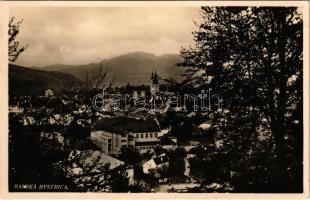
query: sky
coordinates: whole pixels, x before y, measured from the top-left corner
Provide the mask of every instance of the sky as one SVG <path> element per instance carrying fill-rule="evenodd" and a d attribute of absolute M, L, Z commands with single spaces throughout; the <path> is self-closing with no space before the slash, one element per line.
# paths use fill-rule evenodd
<path fill-rule="evenodd" d="M 192 32 L 197 29 L 194 21 L 199 21 L 200 17 L 200 7 L 176 7 L 172 7 L 65 7 L 10 7 L 10 16 L 14 17 L 18 20 L 23 19 L 17 39 L 22 44 L 29 45 L 28 49 L 19 57 L 16 63 L 25 66 L 35 66 L 40 67 L 55 64 L 70 64 L 72 65 L 93 63 L 116 56 L 132 52 L 141 51 L 160 55 L 170 53 L 179 53 L 181 47 L 188 47 L 193 44 L 193 39 Z"/>

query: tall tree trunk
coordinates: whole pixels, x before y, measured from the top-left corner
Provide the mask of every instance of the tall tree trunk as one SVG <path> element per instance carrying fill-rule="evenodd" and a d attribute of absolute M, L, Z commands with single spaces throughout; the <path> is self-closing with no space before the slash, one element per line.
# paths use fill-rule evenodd
<path fill-rule="evenodd" d="M 285 55 L 286 49 L 285 50 L 286 43 L 285 26 L 286 20 L 285 9 L 280 9 L 275 11 L 276 17 L 276 22 L 278 29 L 277 51 L 279 58 L 279 82 L 278 80 L 279 88 L 278 102 L 277 105 L 276 120 L 273 125 L 273 131 L 275 139 L 277 160 L 276 158 L 279 171 L 278 176 L 279 184 L 281 190 L 285 191 L 289 190 L 288 176 L 287 169 L 286 155 L 285 148 L 286 146 L 284 138 L 285 131 L 285 117 L 286 95 L 286 85 L 287 79 L 285 71 L 286 67 Z"/>

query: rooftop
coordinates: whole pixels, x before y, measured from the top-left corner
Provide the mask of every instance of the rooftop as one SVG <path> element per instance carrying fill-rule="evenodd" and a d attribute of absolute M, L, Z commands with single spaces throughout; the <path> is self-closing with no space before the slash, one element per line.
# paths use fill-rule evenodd
<path fill-rule="evenodd" d="M 122 116 L 117 117 L 107 118 L 106 118 L 99 120 L 98 121 L 94 123 L 93 129 L 96 130 L 102 130 L 117 133 L 130 133 L 130 132 L 134 133 L 155 132 L 159 132 L 160 130 L 158 125 L 156 121 L 152 119 L 139 119 Z"/>
<path fill-rule="evenodd" d="M 161 156 L 160 156 L 153 159 L 156 165 L 157 165 L 168 162 L 169 160 L 169 158 L 165 155 Z"/>
<path fill-rule="evenodd" d="M 77 156 L 81 159 L 82 163 L 86 166 L 87 165 L 100 164 L 98 163 L 105 165 L 105 164 L 109 164 L 110 165 L 109 168 L 112 169 L 113 169 L 121 165 L 125 164 L 124 162 L 105 154 L 98 151 L 89 150 L 81 151 L 76 150 L 75 152 L 71 152 L 69 158 L 69 159 L 73 159 L 76 155 Z"/>
<path fill-rule="evenodd" d="M 178 144 L 171 139 L 172 138 L 167 137 L 162 137 L 162 138 L 160 142 L 161 145 L 175 145 Z"/>

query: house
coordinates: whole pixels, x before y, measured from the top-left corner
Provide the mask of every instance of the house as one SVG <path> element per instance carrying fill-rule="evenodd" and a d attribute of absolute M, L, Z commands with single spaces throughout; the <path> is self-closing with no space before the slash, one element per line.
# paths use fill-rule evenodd
<path fill-rule="evenodd" d="M 147 152 L 148 150 L 152 150 L 155 146 L 159 144 L 160 140 L 158 137 L 160 136 L 160 131 L 158 123 L 153 119 L 138 119 L 125 116 L 116 116 L 118 117 L 104 118 L 95 122 L 92 128 L 91 135 L 91 140 L 105 153 L 110 155 L 120 153 L 121 147 L 135 147 L 140 150 L 141 153 Z"/>
<path fill-rule="evenodd" d="M 74 118 L 71 114 L 67 114 L 63 116 L 59 114 L 55 114 L 50 116 L 49 116 L 48 120 L 47 118 L 49 124 L 65 125 L 68 126 L 74 119 Z"/>
<path fill-rule="evenodd" d="M 24 126 L 32 125 L 36 123 L 36 119 L 35 121 L 34 117 L 30 116 L 23 116 L 23 118 L 21 120 Z"/>
<path fill-rule="evenodd" d="M 22 108 L 17 105 L 15 106 L 9 106 L 9 113 L 18 114 L 22 113 L 23 112 L 23 108 Z"/>
<path fill-rule="evenodd" d="M 146 175 L 147 174 L 151 173 L 152 170 L 161 169 L 159 168 L 168 167 L 169 165 L 169 158 L 164 154 L 163 154 L 159 156 L 151 159 L 143 164 L 143 171 Z"/>
<path fill-rule="evenodd" d="M 50 89 L 46 89 L 48 90 L 45 90 L 44 95 L 46 97 L 53 97 L 54 95 L 54 91 Z"/>
<path fill-rule="evenodd" d="M 200 129 L 205 130 L 209 130 L 212 126 L 211 127 L 211 122 L 210 121 L 206 121 L 204 122 L 198 126 Z"/>

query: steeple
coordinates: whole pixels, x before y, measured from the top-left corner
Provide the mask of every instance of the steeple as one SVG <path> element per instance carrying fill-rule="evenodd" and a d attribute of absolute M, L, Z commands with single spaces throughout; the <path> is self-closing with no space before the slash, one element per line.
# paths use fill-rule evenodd
<path fill-rule="evenodd" d="M 154 73 L 152 70 L 151 80 L 151 84 L 150 91 L 152 96 L 159 92 L 159 76 L 157 74 L 156 69 Z"/>
<path fill-rule="evenodd" d="M 152 77 L 151 75 L 152 84 L 158 84 L 159 80 L 159 76 L 157 74 L 156 69 L 154 73 L 152 70 Z"/>

